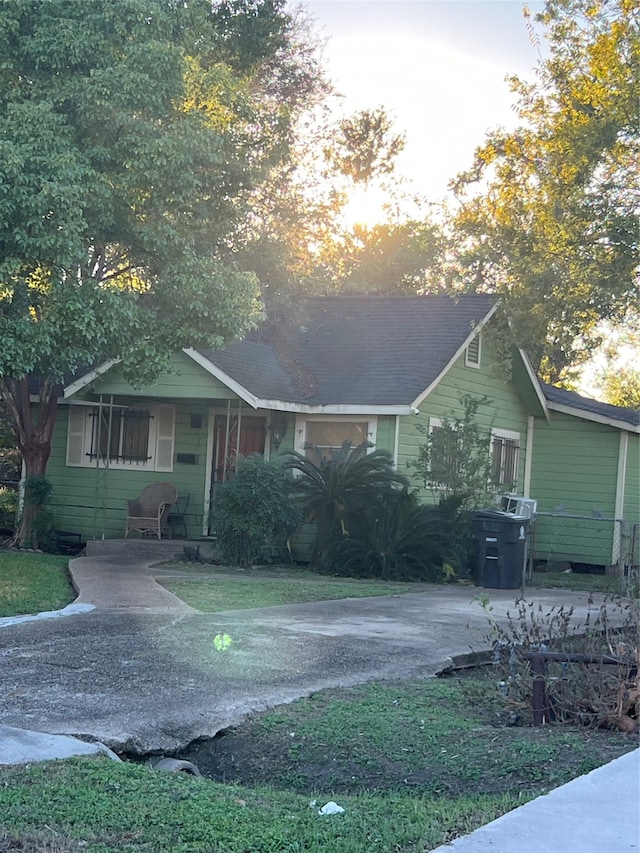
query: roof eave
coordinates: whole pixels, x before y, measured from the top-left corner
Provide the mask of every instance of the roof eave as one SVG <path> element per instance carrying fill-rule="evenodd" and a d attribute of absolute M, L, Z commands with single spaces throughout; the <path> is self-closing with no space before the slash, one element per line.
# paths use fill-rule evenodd
<path fill-rule="evenodd" d="M 546 420 L 550 421 L 549 406 L 548 401 L 544 394 L 540 381 L 527 354 L 523 349 L 518 347 L 518 352 L 520 355 L 522 362 L 529 377 L 536 396 L 539 402 Z"/>
<path fill-rule="evenodd" d="M 633 433 L 640 434 L 640 424 L 635 424 L 598 413 L 565 404 L 555 402 L 551 401 L 547 401 L 547 406 L 549 410 L 556 411 L 560 413 L 599 423 Z"/>
<path fill-rule="evenodd" d="M 278 411 L 314 415 L 374 415 L 378 416 L 387 415 L 412 415 L 417 413 L 417 409 L 410 404 L 377 405 L 373 404 L 340 404 L 336 403 L 322 404 L 315 404 L 274 400 L 259 399 L 256 407 Z"/>
<path fill-rule="evenodd" d="M 85 388 L 102 375 L 107 372 L 115 365 L 119 363 L 120 359 L 111 359 L 104 362 L 77 379 L 64 388 L 63 399 L 67 399 Z"/>
<path fill-rule="evenodd" d="M 223 384 L 254 409 L 260 408 L 259 399 L 243 386 L 219 368 L 201 353 L 192 348 L 186 348 L 182 351 L 192 359 L 207 372 Z"/>

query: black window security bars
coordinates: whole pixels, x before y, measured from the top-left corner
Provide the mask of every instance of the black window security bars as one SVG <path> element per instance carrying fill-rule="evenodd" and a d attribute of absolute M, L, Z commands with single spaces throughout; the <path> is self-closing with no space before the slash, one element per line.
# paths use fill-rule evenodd
<path fill-rule="evenodd" d="M 146 463 L 149 459 L 149 435 L 152 416 L 148 410 L 119 409 L 115 410 L 95 408 L 90 414 L 91 422 L 91 445 L 89 455 L 91 459 L 99 458 L 106 461 L 137 465 Z"/>
<path fill-rule="evenodd" d="M 430 472 L 431 484 L 434 488 L 453 490 L 459 487 L 463 477 L 460 447 L 460 437 L 450 428 L 433 425 L 430 435 Z"/>
<path fill-rule="evenodd" d="M 517 482 L 517 473 L 519 445 L 519 440 L 503 437 L 494 437 L 492 440 L 492 474 L 491 476 L 492 484 L 496 486 L 514 486 Z"/>

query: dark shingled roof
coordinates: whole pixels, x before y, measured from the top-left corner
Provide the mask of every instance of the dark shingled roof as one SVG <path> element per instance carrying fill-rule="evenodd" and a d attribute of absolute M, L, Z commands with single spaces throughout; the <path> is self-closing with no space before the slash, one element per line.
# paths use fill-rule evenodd
<path fill-rule="evenodd" d="M 541 382 L 544 395 L 549 402 L 560 404 L 604 417 L 628 423 L 634 426 L 640 426 L 640 411 L 608 404 L 584 397 L 574 392 L 563 389 Z"/>
<path fill-rule="evenodd" d="M 483 321 L 495 305 L 495 298 L 482 294 L 467 294 L 454 298 L 443 296 L 343 296 L 314 298 L 305 303 L 305 319 L 291 330 L 281 329 L 267 341 L 263 326 L 244 340 L 220 350 L 204 350 L 202 355 L 259 399 L 318 405 L 355 405 L 392 406 L 409 405 L 438 377 L 477 325 Z"/>

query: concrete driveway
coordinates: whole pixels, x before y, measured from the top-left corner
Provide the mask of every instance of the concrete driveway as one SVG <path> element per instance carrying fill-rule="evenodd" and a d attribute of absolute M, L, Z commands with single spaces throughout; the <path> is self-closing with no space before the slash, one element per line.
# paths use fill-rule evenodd
<path fill-rule="evenodd" d="M 426 592 L 399 596 L 353 599 L 210 614 L 202 614 L 163 602 L 163 608 L 126 607 L 124 591 L 128 573 L 137 589 L 141 589 L 140 574 L 148 574 L 149 589 L 155 583 L 140 559 L 120 562 L 116 571 L 112 555 L 101 558 L 113 568 L 109 583 L 117 592 L 118 606 L 110 607 L 103 599 L 92 612 L 60 619 L 34 621 L 0 628 L 0 721 L 6 725 L 97 740 L 120 753 L 174 752 L 196 738 L 209 737 L 254 711 L 298 698 L 328 687 L 352 685 L 374 680 L 432 676 L 451 665 L 453 659 L 487 648 L 488 620 L 478 600 L 481 595 L 490 595 L 493 617 L 502 622 L 508 609 L 513 610 L 517 592 L 458 586 L 435 586 Z M 540 602 L 545 608 L 561 602 L 573 605 L 577 619 L 588 612 L 587 594 L 532 590 L 526 597 Z M 92 567 L 79 560 L 85 580 L 84 602 L 89 578 L 102 570 L 97 559 Z M 227 650 L 216 650 L 213 637 L 221 631 L 233 639 Z"/>

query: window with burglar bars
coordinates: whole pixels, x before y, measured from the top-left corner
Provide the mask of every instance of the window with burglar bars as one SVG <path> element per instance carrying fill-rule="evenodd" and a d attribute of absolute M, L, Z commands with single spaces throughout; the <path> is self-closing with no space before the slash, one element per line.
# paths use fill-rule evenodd
<path fill-rule="evenodd" d="M 492 455 L 491 464 L 491 475 L 492 485 L 496 487 L 507 487 L 511 489 L 515 488 L 518 478 L 519 444 L 519 434 L 493 430 L 492 435 L 491 451 Z"/>
<path fill-rule="evenodd" d="M 70 466 L 89 467 L 101 466 L 142 471 L 172 471 L 175 439 L 175 406 L 160 404 L 146 407 L 144 403 L 138 403 L 140 408 L 116 406 L 111 407 L 107 405 L 102 407 L 73 404 L 69 405 L 66 464 Z"/>
<path fill-rule="evenodd" d="M 459 485 L 462 474 L 461 469 L 461 462 L 459 446 L 459 437 L 453 428 L 444 426 L 435 419 L 431 419 L 429 438 L 430 448 L 430 465 L 431 487 L 446 490 L 453 490 Z"/>
<path fill-rule="evenodd" d="M 91 442 L 89 454 L 90 459 L 95 459 L 98 454 L 101 459 L 132 464 L 146 463 L 149 458 L 149 427 L 152 416 L 148 410 L 114 410 L 110 421 L 108 409 L 95 409 L 90 415 L 92 422 Z"/>

